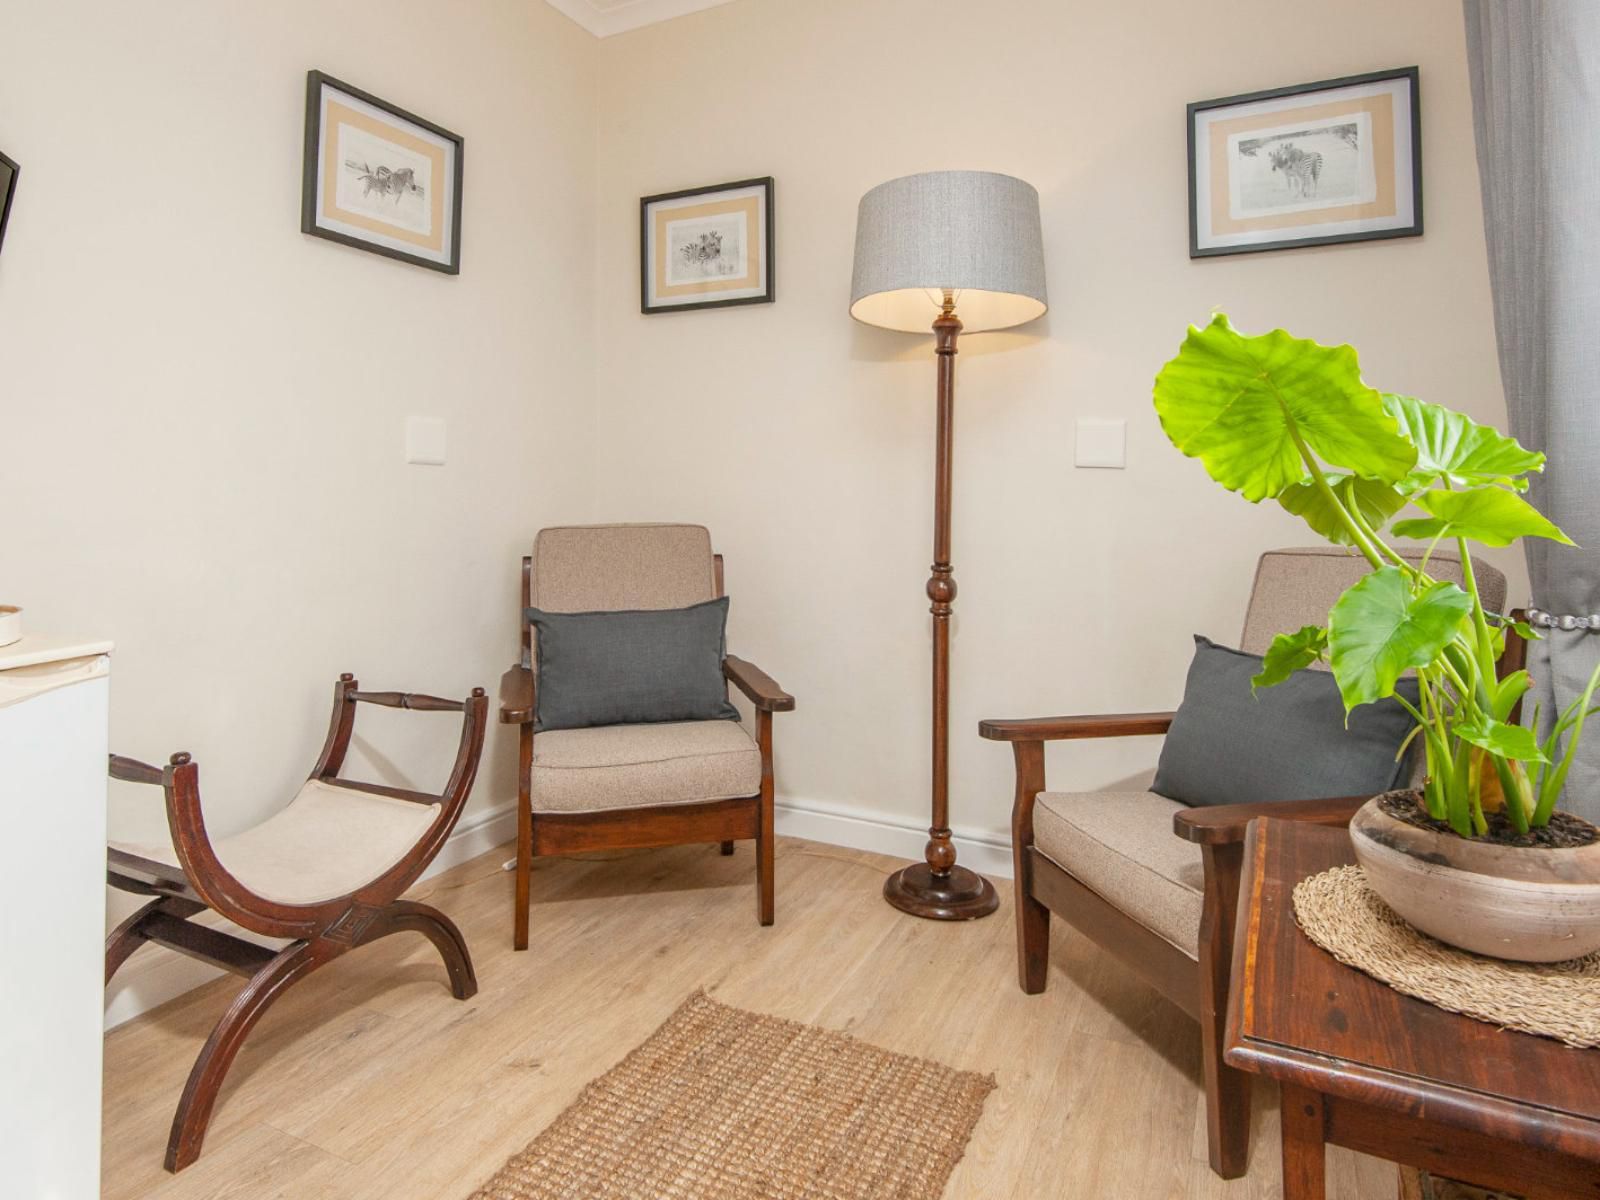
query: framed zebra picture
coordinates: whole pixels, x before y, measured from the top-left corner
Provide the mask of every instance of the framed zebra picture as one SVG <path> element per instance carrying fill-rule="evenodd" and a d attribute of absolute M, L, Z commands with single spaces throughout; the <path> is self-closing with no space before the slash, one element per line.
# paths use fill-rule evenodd
<path fill-rule="evenodd" d="M 1420 235 L 1423 231 L 1418 67 L 1413 66 L 1188 104 L 1189 245 L 1191 258 Z"/>
<path fill-rule="evenodd" d="M 766 177 L 643 197 L 640 202 L 641 311 L 650 314 L 681 310 L 767 303 L 774 302 L 774 179 Z"/>
<path fill-rule="evenodd" d="M 307 74 L 301 232 L 450 274 L 459 274 L 460 257 L 463 138 L 447 130 L 314 69 Z"/>

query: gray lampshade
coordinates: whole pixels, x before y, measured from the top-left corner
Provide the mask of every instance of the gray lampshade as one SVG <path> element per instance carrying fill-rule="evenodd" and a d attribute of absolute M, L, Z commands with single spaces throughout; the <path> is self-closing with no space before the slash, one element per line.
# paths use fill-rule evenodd
<path fill-rule="evenodd" d="M 1007 328 L 1036 319 L 1047 310 L 1039 199 L 1033 186 L 1007 175 L 973 171 L 941 171 L 902 177 L 877 186 L 864 195 L 859 205 L 850 314 L 866 324 L 910 332 L 927 332 L 938 314 L 944 288 L 956 292 L 956 312 L 968 332 Z"/>

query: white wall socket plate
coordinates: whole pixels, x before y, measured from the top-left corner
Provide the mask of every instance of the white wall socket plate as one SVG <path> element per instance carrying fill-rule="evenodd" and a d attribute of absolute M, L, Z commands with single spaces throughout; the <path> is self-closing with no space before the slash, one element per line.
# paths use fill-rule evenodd
<path fill-rule="evenodd" d="M 1119 419 L 1078 419 L 1076 423 L 1075 462 L 1076 467 L 1122 469 L 1126 467 L 1126 421 Z"/>
<path fill-rule="evenodd" d="M 444 419 L 415 416 L 409 416 L 405 423 L 405 454 L 407 463 L 425 465 L 444 465 L 446 460 L 446 424 Z"/>

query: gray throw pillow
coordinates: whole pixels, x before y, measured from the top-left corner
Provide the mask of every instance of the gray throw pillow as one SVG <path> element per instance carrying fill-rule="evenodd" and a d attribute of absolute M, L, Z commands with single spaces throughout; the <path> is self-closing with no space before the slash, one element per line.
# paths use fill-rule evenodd
<path fill-rule="evenodd" d="M 723 674 L 727 596 L 681 609 L 559 613 L 529 608 L 526 615 L 533 627 L 537 644 L 536 731 L 608 725 L 720 719 L 739 720 L 738 712 L 728 700 Z"/>
<path fill-rule="evenodd" d="M 1252 693 L 1250 679 L 1261 670 L 1262 657 L 1226 648 L 1196 635 L 1196 651 L 1188 673 L 1184 696 L 1163 746 L 1152 791 L 1192 806 L 1374 795 L 1401 785 L 1409 777 L 1410 755 L 1398 763 L 1395 756 L 1415 721 L 1393 698 L 1353 709 L 1346 729 L 1343 702 L 1331 672 L 1303 669 L 1281 684 Z M 1398 691 L 1416 706 L 1419 684 L 1411 678 L 1401 680 Z"/>

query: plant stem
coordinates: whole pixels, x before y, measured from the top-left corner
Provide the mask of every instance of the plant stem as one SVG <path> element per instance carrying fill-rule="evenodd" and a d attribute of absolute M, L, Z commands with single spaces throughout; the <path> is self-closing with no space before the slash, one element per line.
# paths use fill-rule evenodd
<path fill-rule="evenodd" d="M 1352 519 L 1361 529 L 1374 547 L 1394 565 L 1400 568 L 1414 582 L 1431 582 L 1418 568 L 1414 567 L 1380 537 L 1363 515 L 1358 504 L 1353 503 L 1348 510 Z"/>
<path fill-rule="evenodd" d="M 1288 432 L 1303 462 L 1312 478 L 1313 484 L 1334 509 L 1356 546 L 1375 570 L 1384 565 L 1382 558 L 1360 526 L 1355 521 L 1326 480 L 1325 475 L 1300 433 L 1287 405 L 1279 395 L 1278 402 L 1282 410 Z"/>
<path fill-rule="evenodd" d="M 1482 673 L 1481 683 L 1486 699 L 1489 683 L 1497 677 L 1492 648 L 1492 636 L 1489 630 L 1477 583 L 1467 540 L 1458 536 L 1457 541 L 1464 581 L 1472 601 L 1474 626 L 1477 634 L 1476 647 L 1479 668 Z"/>
<path fill-rule="evenodd" d="M 1453 785 L 1447 796 L 1448 819 L 1453 829 L 1463 837 L 1471 837 L 1474 812 L 1481 821 L 1481 813 L 1471 780 L 1471 744 L 1459 739 L 1452 765 Z"/>
<path fill-rule="evenodd" d="M 1394 697 L 1416 720 L 1424 735 L 1424 758 L 1425 772 L 1424 807 L 1434 819 L 1443 820 L 1448 815 L 1443 796 L 1448 791 L 1451 771 L 1447 742 L 1436 727 L 1437 704 L 1432 695 L 1432 684 L 1425 670 L 1418 670 L 1420 711 L 1397 692 Z"/>
<path fill-rule="evenodd" d="M 1488 755 L 1497 775 L 1505 802 L 1505 809 L 1514 829 L 1519 833 L 1527 833 L 1531 809 L 1523 782 L 1519 779 L 1512 763 L 1497 755 Z"/>
<path fill-rule="evenodd" d="M 1463 653 L 1457 645 L 1451 643 L 1445 647 L 1436 661 L 1439 668 L 1456 690 L 1458 697 L 1458 706 L 1473 707 L 1476 700 L 1476 692 L 1467 681 L 1467 676 L 1474 674 L 1471 657 Z M 1461 661 L 1453 661 L 1452 650 Z"/>

